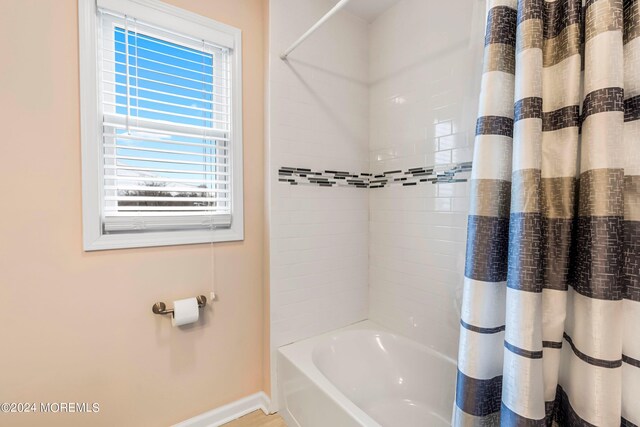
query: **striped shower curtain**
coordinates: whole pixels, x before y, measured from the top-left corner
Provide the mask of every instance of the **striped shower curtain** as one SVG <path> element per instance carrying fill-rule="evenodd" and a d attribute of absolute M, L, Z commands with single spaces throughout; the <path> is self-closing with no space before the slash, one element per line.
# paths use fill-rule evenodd
<path fill-rule="evenodd" d="M 469 218 L 456 395 L 453 426 L 640 426 L 640 0 L 488 0 L 484 64 L 471 185 L 472 199 Z"/>

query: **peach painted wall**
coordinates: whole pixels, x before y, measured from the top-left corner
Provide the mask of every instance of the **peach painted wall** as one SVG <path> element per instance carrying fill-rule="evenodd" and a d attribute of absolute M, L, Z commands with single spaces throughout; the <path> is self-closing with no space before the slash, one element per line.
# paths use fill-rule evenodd
<path fill-rule="evenodd" d="M 263 279 L 264 243 L 263 131 L 264 107 L 264 0 L 169 0 L 173 4 L 243 29 L 244 59 L 244 170 L 245 242 L 84 253 L 82 249 L 77 0 L 0 0 L 0 117 L 2 140 L 0 147 L 0 192 L 3 196 L 0 211 L 0 402 L 99 402 L 101 411 L 96 414 L 41 415 L 33 414 L 9 415 L 0 413 L 0 425 L 25 426 L 160 426 L 175 423 L 258 391 L 264 388 L 264 351 L 265 319 Z M 169 301 L 208 292 L 213 279 L 220 300 L 205 310 L 200 323 L 181 331 L 170 326 L 170 320 L 151 314 L 151 305 L 158 300 Z"/>
<path fill-rule="evenodd" d="M 270 361 L 271 350 L 269 345 L 270 341 L 270 255 L 269 247 L 270 247 L 269 223 L 270 219 L 269 214 L 269 202 L 266 196 L 269 192 L 270 179 L 266 179 L 266 170 L 269 166 L 269 148 L 266 141 L 268 141 L 269 117 L 268 101 L 269 93 L 268 85 L 269 77 L 268 65 L 269 57 L 269 0 L 263 0 L 263 23 L 264 27 L 263 50 L 264 71 L 263 75 L 264 93 L 264 124 L 263 128 L 265 145 L 264 156 L 265 177 L 264 182 L 265 199 L 264 208 L 264 230 L 263 253 L 264 290 L 263 335 L 264 339 L 263 356 L 263 388 L 267 394 L 271 394 Z M 272 406 L 271 410 L 276 410 Z"/>

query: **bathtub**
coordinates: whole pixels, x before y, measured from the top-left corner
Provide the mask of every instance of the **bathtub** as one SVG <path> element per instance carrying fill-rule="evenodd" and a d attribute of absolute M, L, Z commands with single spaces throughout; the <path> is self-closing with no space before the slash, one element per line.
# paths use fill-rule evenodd
<path fill-rule="evenodd" d="M 450 426 L 451 411 L 453 406 L 456 371 L 455 361 L 413 341 L 387 331 L 371 321 L 364 321 L 348 327 L 279 348 L 277 356 L 277 376 L 280 406 L 279 411 L 289 427 L 431 427 Z"/>

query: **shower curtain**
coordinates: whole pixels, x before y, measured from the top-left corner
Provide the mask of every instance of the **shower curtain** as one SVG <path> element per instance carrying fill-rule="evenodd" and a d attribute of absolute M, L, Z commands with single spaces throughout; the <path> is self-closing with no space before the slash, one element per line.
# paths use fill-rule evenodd
<path fill-rule="evenodd" d="M 640 416 L 640 0 L 488 0 L 482 86 L 475 142 L 456 391 L 453 426 L 639 426 Z"/>

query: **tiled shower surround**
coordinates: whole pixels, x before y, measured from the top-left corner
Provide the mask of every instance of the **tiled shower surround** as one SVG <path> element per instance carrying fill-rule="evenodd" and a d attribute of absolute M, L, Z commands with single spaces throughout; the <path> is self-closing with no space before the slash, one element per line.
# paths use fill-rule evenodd
<path fill-rule="evenodd" d="M 292 54 L 285 63 L 277 55 L 336 3 L 332 0 L 279 0 L 270 2 L 269 112 L 269 175 L 271 335 L 271 349 L 368 318 L 455 358 L 457 351 L 460 297 L 462 287 L 469 188 L 468 181 L 480 83 L 483 46 L 484 2 L 480 0 L 454 0 L 448 2 L 401 0 L 370 24 L 342 10 Z M 276 368 L 272 351 L 272 373 Z M 272 389 L 276 390 L 274 373 Z"/>
<path fill-rule="evenodd" d="M 374 173 L 410 168 L 417 164 L 450 165 L 471 161 L 481 73 L 485 6 L 483 1 L 473 0 L 442 2 L 403 0 L 372 23 L 369 30 L 370 68 L 370 171 Z M 370 192 L 369 275 L 369 318 L 455 358 L 457 353 L 468 205 L 469 182 L 408 187 L 393 186 Z"/>
<path fill-rule="evenodd" d="M 368 245 L 369 205 L 368 190 L 341 187 L 293 186 L 279 182 L 278 168 L 285 166 L 314 170 L 363 171 L 368 170 L 368 23 L 346 12 L 338 13 L 293 53 L 285 63 L 278 56 L 284 50 L 334 5 L 334 0 L 275 0 L 269 2 L 268 162 L 269 180 L 268 199 L 269 223 L 272 398 L 277 399 L 274 351 L 280 346 L 366 319 L 368 312 Z"/>

